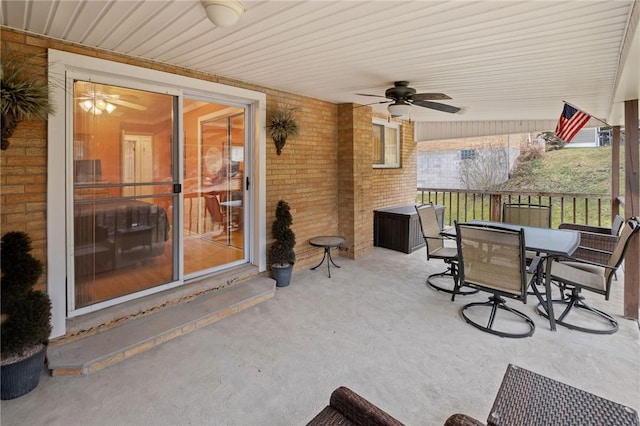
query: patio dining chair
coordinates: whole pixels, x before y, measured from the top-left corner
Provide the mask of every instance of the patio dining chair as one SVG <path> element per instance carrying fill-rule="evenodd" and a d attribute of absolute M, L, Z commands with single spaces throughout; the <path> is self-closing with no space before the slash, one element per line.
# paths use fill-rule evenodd
<path fill-rule="evenodd" d="M 456 223 L 456 231 L 459 265 L 459 285 L 465 285 L 491 294 L 487 302 L 473 302 L 462 307 L 460 312 L 466 322 L 481 330 L 501 337 L 520 338 L 531 336 L 535 330 L 535 323 L 525 314 L 506 305 L 506 297 L 526 303 L 527 289 L 536 277 L 537 267 L 540 259 L 536 256 L 528 267 L 525 255 L 525 238 L 523 228 L 517 230 L 479 224 L 464 224 Z M 526 327 L 523 332 L 519 325 L 517 330 L 512 321 L 507 321 L 508 317 L 524 320 Z M 499 328 L 495 320 L 500 311 L 508 314 Z M 482 313 L 483 308 L 490 308 L 487 319 Z"/>
<path fill-rule="evenodd" d="M 552 303 L 564 306 L 563 312 L 556 318 L 555 322 L 568 328 L 584 332 L 598 334 L 612 334 L 618 330 L 618 323 L 612 316 L 587 304 L 580 291 L 585 290 L 604 295 L 605 300 L 609 300 L 613 276 L 623 260 L 631 238 L 638 233 L 639 227 L 638 218 L 629 218 L 623 228 L 619 239 L 613 251 L 606 264 L 600 264 L 580 259 L 565 261 L 554 260 L 550 268 L 551 280 L 559 285 L 562 297 L 558 300 L 552 300 Z M 539 303 L 537 310 L 539 314 L 548 318 L 546 311 Z M 581 310 L 586 315 L 567 317 L 577 310 Z"/>
<path fill-rule="evenodd" d="M 502 222 L 526 226 L 531 226 L 549 228 L 551 227 L 551 207 L 549 206 L 533 204 L 516 204 L 504 203 L 502 213 Z"/>
<path fill-rule="evenodd" d="M 427 260 L 436 259 L 443 260 L 448 266 L 446 270 L 442 272 L 432 274 L 427 277 L 427 284 L 436 290 L 452 294 L 455 292 L 462 295 L 473 294 L 478 290 L 460 289 L 457 284 L 458 278 L 457 268 L 458 254 L 454 239 L 444 237 L 441 233 L 441 229 L 437 219 L 434 205 L 430 203 L 415 206 L 418 216 L 420 227 L 426 246 Z M 452 281 L 449 287 L 444 283 L 440 283 L 444 280 L 436 280 L 441 277 L 451 277 Z M 445 245 L 445 240 L 450 240 L 449 244 Z"/>
<path fill-rule="evenodd" d="M 503 203 L 502 220 L 503 223 L 507 223 L 525 226 L 530 226 L 546 228 L 551 228 L 551 207 L 549 206 L 533 204 L 517 204 Z M 526 250 L 525 254 L 529 262 L 538 255 L 542 254 Z"/>

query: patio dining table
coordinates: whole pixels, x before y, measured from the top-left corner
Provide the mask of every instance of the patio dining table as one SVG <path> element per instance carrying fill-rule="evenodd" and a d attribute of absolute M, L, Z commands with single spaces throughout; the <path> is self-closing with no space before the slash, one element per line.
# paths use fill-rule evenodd
<path fill-rule="evenodd" d="M 536 293 L 543 307 L 549 316 L 550 328 L 552 331 L 556 331 L 555 317 L 553 311 L 553 303 L 548 303 L 552 300 L 550 271 L 553 258 L 571 256 L 578 247 L 580 242 L 580 235 L 579 231 L 561 229 L 545 228 L 519 225 L 493 221 L 472 220 L 467 223 L 492 226 L 496 226 L 514 230 L 523 229 L 526 249 L 532 251 L 539 253 L 540 257 L 546 259 L 544 267 L 545 269 L 545 299 L 543 299 Z M 443 234 L 450 236 L 455 235 L 455 228 L 443 230 Z"/>

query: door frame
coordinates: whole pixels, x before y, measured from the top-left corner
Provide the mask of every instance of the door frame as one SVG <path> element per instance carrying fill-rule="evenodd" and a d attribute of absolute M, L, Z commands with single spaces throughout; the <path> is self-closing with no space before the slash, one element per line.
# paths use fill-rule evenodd
<path fill-rule="evenodd" d="M 182 99 L 185 93 L 190 97 L 197 96 L 246 104 L 247 137 L 253 142 L 248 145 L 252 151 L 247 157 L 252 163 L 246 165 L 250 172 L 251 191 L 246 195 L 251 197 L 252 211 L 247 216 L 247 231 L 251 237 L 250 250 L 247 254 L 250 263 L 257 266 L 260 273 L 266 270 L 266 138 L 265 130 L 266 116 L 266 94 L 259 92 L 117 62 L 49 49 L 49 85 L 53 103 L 60 106 L 48 119 L 47 202 L 47 291 L 52 301 L 52 339 L 66 334 L 67 306 L 67 282 L 73 274 L 68 261 L 72 238 L 66 230 L 70 219 L 66 215 L 72 200 L 72 170 L 70 166 L 72 159 L 73 133 L 72 125 L 73 91 L 68 85 L 72 74 L 85 74 L 90 81 L 136 88 L 144 88 L 157 92 L 175 95 L 179 98 L 177 110 L 178 153 L 184 150 L 182 107 Z M 179 281 L 171 286 L 184 285 L 183 270 L 179 268 Z M 177 155 L 177 170 L 182 170 L 184 166 L 182 158 Z M 183 184 L 183 177 L 178 175 L 178 183 Z M 183 250 L 179 240 L 179 256 Z M 182 203 L 182 193 L 178 203 Z"/>

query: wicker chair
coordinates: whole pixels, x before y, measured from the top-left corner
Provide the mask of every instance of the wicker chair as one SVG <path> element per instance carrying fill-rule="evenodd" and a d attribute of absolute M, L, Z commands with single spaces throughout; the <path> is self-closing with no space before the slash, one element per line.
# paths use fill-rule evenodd
<path fill-rule="evenodd" d="M 488 301 L 470 303 L 462 307 L 461 314 L 466 322 L 483 331 L 502 337 L 519 338 L 531 336 L 535 330 L 535 324 L 527 315 L 506 305 L 505 297 L 515 299 L 526 303 L 527 289 L 535 278 L 540 258 L 535 257 L 528 268 L 525 253 L 524 229 L 516 230 L 477 224 L 456 224 L 456 230 L 459 265 L 459 285 L 466 285 L 492 294 Z M 525 321 L 528 326 L 526 331 L 516 331 L 496 328 L 494 322 L 498 310 L 509 313 Z M 470 311 L 477 307 L 489 307 L 490 312 L 485 324 L 471 318 Z"/>
<path fill-rule="evenodd" d="M 457 294 L 464 295 L 477 293 L 477 290 L 461 289 L 457 284 L 458 279 L 457 266 L 457 258 L 458 254 L 457 249 L 454 245 L 449 246 L 445 245 L 445 239 L 442 235 L 433 204 L 432 203 L 415 206 L 418 216 L 420 227 L 426 246 L 427 256 L 427 260 L 436 259 L 442 259 L 448 266 L 446 271 L 429 275 L 427 279 L 427 284 L 436 290 L 448 293 L 453 293 L 457 290 Z M 436 281 L 437 277 L 452 277 L 452 282 L 450 288 L 440 284 L 442 280 Z"/>
<path fill-rule="evenodd" d="M 485 424 L 474 418 L 470 416 L 465 414 L 458 413 L 452 415 L 445 421 L 444 426 L 486 426 Z"/>
<path fill-rule="evenodd" d="M 503 203 L 502 222 L 526 226 L 531 226 L 549 228 L 551 227 L 551 207 L 542 205 L 530 204 L 513 204 Z"/>
<path fill-rule="evenodd" d="M 619 240 L 605 265 L 579 259 L 573 259 L 573 261 L 553 261 L 550 272 L 552 281 L 559 284 L 562 296 L 561 300 L 553 300 L 552 303 L 563 305 L 565 309 L 554 322 L 568 328 L 580 331 L 597 334 L 611 334 L 616 332 L 618 328 L 617 322 L 611 315 L 590 306 L 584 302 L 584 298 L 581 294 L 581 290 L 586 290 L 604 295 L 605 300 L 609 300 L 612 280 L 615 272 L 622 262 L 630 240 L 639 230 L 638 218 L 631 218 L 623 228 Z M 574 307 L 592 314 L 591 318 L 604 320 L 605 328 L 593 328 L 567 320 L 568 315 L 572 312 Z M 548 318 L 546 310 L 539 304 L 537 313 Z"/>
<path fill-rule="evenodd" d="M 402 423 L 384 411 L 368 401 L 353 391 L 346 387 L 340 387 L 332 392 L 329 405 L 327 406 L 310 421 L 307 426 L 351 425 L 362 426 L 404 426 Z"/>
<path fill-rule="evenodd" d="M 573 258 L 601 264 L 607 263 L 619 239 L 620 232 L 624 223 L 623 217 L 619 215 L 615 215 L 611 228 L 567 223 L 560 224 L 558 229 L 566 229 L 579 231 L 581 235 L 580 242 L 580 247 L 576 250 L 572 256 Z"/>

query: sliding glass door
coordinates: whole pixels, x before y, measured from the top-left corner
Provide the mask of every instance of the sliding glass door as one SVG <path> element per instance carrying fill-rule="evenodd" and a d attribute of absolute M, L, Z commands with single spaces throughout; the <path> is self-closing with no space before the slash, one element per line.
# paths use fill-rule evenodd
<path fill-rule="evenodd" d="M 71 214 L 73 218 L 72 258 L 73 262 L 73 284 L 69 289 L 69 312 L 81 313 L 95 305 L 106 306 L 154 292 L 160 286 L 203 275 L 247 260 L 245 222 L 245 109 L 241 106 L 233 106 L 192 99 L 183 99 L 183 127 L 179 131 L 176 119 L 179 97 L 75 79 L 73 86 L 73 196 Z M 179 132 L 184 136 L 183 151 L 179 154 Z"/>
<path fill-rule="evenodd" d="M 185 175 L 183 211 L 184 253 L 184 269 L 185 277 L 197 276 L 229 264 L 240 262 L 245 260 L 245 174 L 245 114 L 243 108 L 195 100 L 185 99 L 184 127 L 185 133 L 185 157 L 184 171 Z"/>
<path fill-rule="evenodd" d="M 73 83 L 73 151 L 72 155 L 73 181 L 73 286 L 70 293 L 69 304 L 72 311 L 146 290 L 174 281 L 178 278 L 174 257 L 173 213 L 177 198 L 173 185 L 177 177 L 175 156 L 174 111 L 178 99 L 174 96 L 78 80 Z"/>

